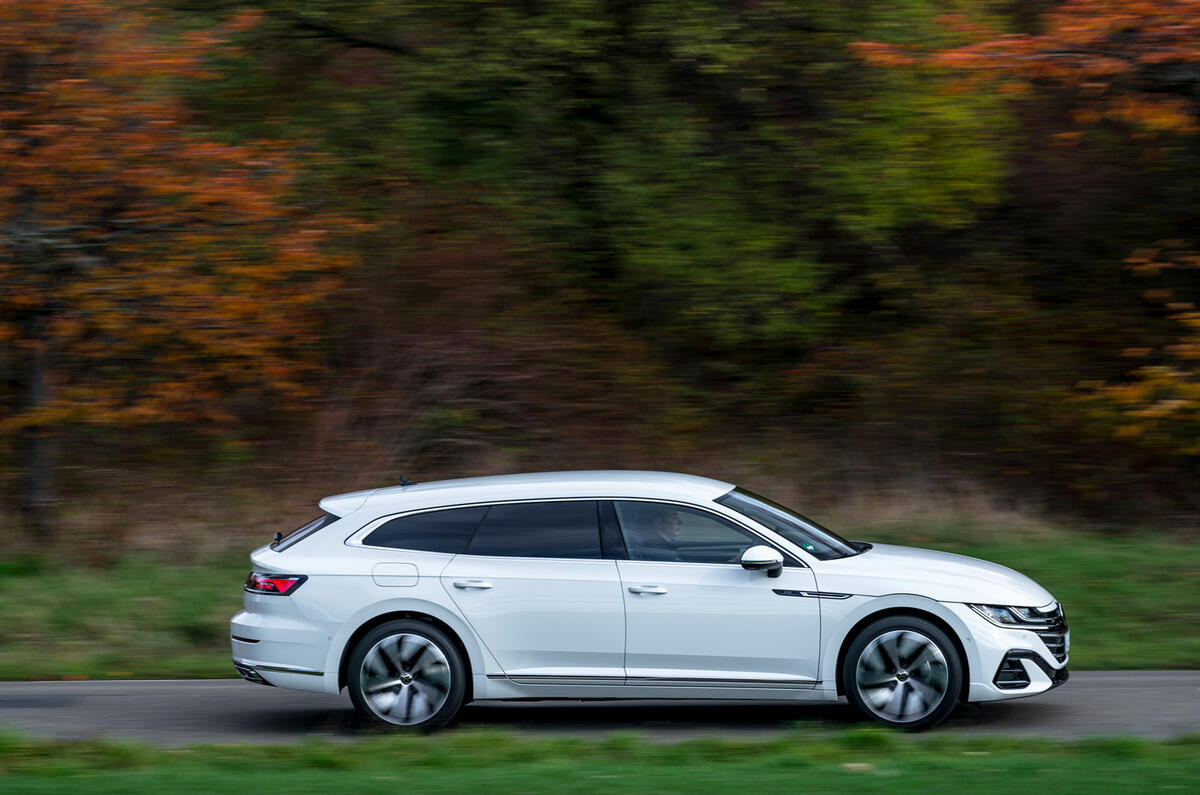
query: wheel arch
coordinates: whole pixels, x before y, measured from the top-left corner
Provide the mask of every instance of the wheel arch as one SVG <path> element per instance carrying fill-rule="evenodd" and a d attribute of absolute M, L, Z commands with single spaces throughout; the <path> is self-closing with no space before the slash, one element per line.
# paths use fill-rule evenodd
<path fill-rule="evenodd" d="M 898 616 L 908 616 L 922 619 L 930 622 L 946 633 L 954 645 L 962 667 L 961 685 L 958 699 L 961 703 L 967 700 L 971 679 L 971 664 L 963 638 L 958 630 L 947 618 L 932 610 L 911 604 L 894 604 L 887 606 L 881 606 L 869 611 L 855 622 L 843 636 L 839 645 L 835 666 L 836 693 L 840 696 L 845 694 L 842 668 L 849 647 L 866 626 L 883 618 Z"/>
<path fill-rule="evenodd" d="M 424 621 L 446 633 L 455 645 L 463 660 L 466 671 L 466 691 L 463 703 L 469 703 L 473 696 L 473 672 L 481 670 L 469 650 L 460 630 L 441 618 L 419 609 L 397 609 L 380 613 L 369 618 L 360 624 L 349 636 L 342 646 L 337 671 L 337 685 L 339 693 L 348 684 L 348 663 L 355 647 L 363 637 L 377 627 L 390 621 L 407 619 Z"/>

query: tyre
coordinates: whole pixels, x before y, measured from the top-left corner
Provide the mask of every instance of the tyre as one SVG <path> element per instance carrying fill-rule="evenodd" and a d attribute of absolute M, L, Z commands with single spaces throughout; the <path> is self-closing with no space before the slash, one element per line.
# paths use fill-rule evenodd
<path fill-rule="evenodd" d="M 869 718 L 885 725 L 912 730 L 929 728 L 944 720 L 956 706 L 962 683 L 962 664 L 954 644 L 944 631 L 929 621 L 909 616 L 891 616 L 874 622 L 861 631 L 849 646 L 842 667 L 843 688 L 849 702 Z"/>
<path fill-rule="evenodd" d="M 407 619 L 388 622 L 368 632 L 355 646 L 348 663 L 347 676 L 350 695 L 356 709 L 366 717 L 388 725 L 429 730 L 445 725 L 453 719 L 463 704 L 466 690 L 466 667 L 457 646 L 445 632 L 424 621 Z"/>

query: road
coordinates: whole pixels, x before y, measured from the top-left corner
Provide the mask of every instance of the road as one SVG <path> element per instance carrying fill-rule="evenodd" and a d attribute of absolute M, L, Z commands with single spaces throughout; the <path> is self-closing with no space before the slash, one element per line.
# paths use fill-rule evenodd
<path fill-rule="evenodd" d="M 357 717 L 347 697 L 310 694 L 260 686 L 236 680 L 165 680 L 153 681 L 0 682 L 0 726 L 36 737 L 76 738 L 98 736 L 135 739 L 171 746 L 199 743 L 288 743 L 314 737 L 351 738 L 375 733 L 379 730 Z M 1065 686 L 1035 698 L 960 707 L 947 722 L 930 734 L 1021 735 L 1060 739 L 1109 734 L 1162 738 L 1200 732 L 1200 671 L 1131 671 L 1123 672 L 1076 672 Z M 554 734 L 594 736 L 633 731 L 656 741 L 670 742 L 698 737 L 766 737 L 781 734 L 796 724 L 837 729 L 857 723 L 853 712 L 846 705 L 765 705 L 665 702 L 551 702 L 540 704 L 478 704 L 464 708 L 458 727 L 510 728 L 529 735 Z"/>

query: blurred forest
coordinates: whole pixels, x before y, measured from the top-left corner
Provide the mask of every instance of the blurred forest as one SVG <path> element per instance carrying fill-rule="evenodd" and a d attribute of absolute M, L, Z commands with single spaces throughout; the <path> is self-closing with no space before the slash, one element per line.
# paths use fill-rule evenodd
<path fill-rule="evenodd" d="M 817 515 L 851 499 L 963 499 L 1097 527 L 1195 527 L 1200 434 L 1200 1 L 1169 0 L 846 0 L 496 0 L 7 0 L 0 4 L 0 482 L 10 541 L 94 535 L 122 540 L 138 522 L 170 535 L 193 523 L 246 525 L 259 504 L 265 525 L 303 521 L 320 495 L 399 480 L 565 468 L 668 468 L 742 481 Z"/>

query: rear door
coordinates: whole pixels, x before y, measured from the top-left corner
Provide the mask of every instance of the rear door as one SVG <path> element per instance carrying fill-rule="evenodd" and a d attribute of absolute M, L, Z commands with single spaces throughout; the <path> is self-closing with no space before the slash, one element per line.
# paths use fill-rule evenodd
<path fill-rule="evenodd" d="M 602 558 L 597 500 L 510 503 L 490 506 L 464 553 L 456 556 L 442 573 L 442 585 L 509 677 L 532 683 L 575 681 L 617 682 L 624 679 L 624 609 L 620 581 L 615 561 Z"/>

